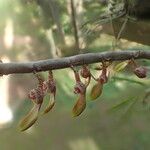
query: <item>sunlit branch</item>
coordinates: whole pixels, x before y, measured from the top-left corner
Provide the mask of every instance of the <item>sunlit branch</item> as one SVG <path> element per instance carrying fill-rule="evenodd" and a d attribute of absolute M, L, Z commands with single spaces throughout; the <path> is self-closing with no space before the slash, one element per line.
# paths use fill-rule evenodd
<path fill-rule="evenodd" d="M 120 61 L 132 59 L 150 59 L 150 51 L 142 51 L 144 50 L 139 51 L 135 50 L 137 51 L 118 51 L 112 52 L 110 51 L 98 53 L 89 53 L 76 55 L 69 57 L 60 58 L 54 59 L 50 59 L 37 61 L 25 62 L 18 62 L 4 63 L 0 63 L 0 74 L 3 75 L 11 74 L 24 73 L 30 73 L 34 71 L 40 72 L 41 71 L 45 71 L 59 69 L 67 68 L 71 66 L 71 65 L 75 66 L 79 66 L 85 64 L 90 64 L 98 62 L 107 61 Z"/>

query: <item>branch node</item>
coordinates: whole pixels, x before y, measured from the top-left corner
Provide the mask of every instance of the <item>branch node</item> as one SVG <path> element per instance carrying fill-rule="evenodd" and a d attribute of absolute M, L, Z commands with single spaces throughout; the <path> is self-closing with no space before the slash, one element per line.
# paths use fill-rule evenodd
<path fill-rule="evenodd" d="M 140 56 L 141 52 L 142 51 L 137 51 L 133 56 L 134 58 L 138 58 Z"/>
<path fill-rule="evenodd" d="M 33 69 L 35 72 L 39 72 L 42 71 L 42 67 L 36 64 L 33 64 Z"/>

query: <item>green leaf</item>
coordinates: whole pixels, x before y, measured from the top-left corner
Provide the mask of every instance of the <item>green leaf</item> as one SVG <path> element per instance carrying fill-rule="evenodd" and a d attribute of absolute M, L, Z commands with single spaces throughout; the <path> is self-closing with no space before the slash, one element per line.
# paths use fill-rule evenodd
<path fill-rule="evenodd" d="M 123 112 L 123 116 L 127 116 L 130 112 L 131 114 L 131 110 L 132 111 L 134 106 L 138 100 L 138 98 L 135 98 L 132 102 L 128 107 L 124 113 Z"/>
<path fill-rule="evenodd" d="M 107 111 L 111 112 L 116 111 L 117 111 L 124 108 L 124 107 L 128 105 L 131 100 L 132 102 L 132 98 L 122 101 L 119 103 L 115 105 Z"/>
<path fill-rule="evenodd" d="M 140 81 L 134 80 L 135 79 L 124 77 L 120 77 L 116 76 L 114 77 L 113 78 L 113 79 L 123 81 L 127 81 L 131 83 L 135 83 L 143 86 L 146 86 L 146 84 Z"/>
<path fill-rule="evenodd" d="M 121 102 L 118 104 L 117 104 L 110 109 L 109 110 L 110 114 L 111 112 L 115 112 L 119 113 L 121 118 L 120 118 L 122 121 L 128 119 L 128 115 L 133 111 L 133 107 L 134 107 L 139 98 L 132 98 L 125 100 Z M 120 110 L 121 110 L 121 113 L 117 112 Z"/>

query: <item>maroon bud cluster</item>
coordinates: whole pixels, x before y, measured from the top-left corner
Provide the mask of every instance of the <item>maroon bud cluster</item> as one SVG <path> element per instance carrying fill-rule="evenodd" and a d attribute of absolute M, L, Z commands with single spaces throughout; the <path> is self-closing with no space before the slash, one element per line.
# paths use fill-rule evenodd
<path fill-rule="evenodd" d="M 96 80 L 102 84 L 107 83 L 108 79 L 107 74 L 107 67 L 105 63 L 104 61 L 102 64 L 102 71 L 98 79 Z"/>
<path fill-rule="evenodd" d="M 145 67 L 139 66 L 141 67 L 136 67 L 134 70 L 135 75 L 140 78 L 145 78 L 147 75 L 147 69 Z"/>
<path fill-rule="evenodd" d="M 102 84 L 107 83 L 108 79 L 107 74 L 107 69 L 104 67 L 100 76 L 98 80 L 102 83 Z"/>
<path fill-rule="evenodd" d="M 147 69 L 146 68 L 142 66 L 138 66 L 136 62 L 134 61 L 136 60 L 131 59 L 133 60 L 129 61 L 129 64 L 131 64 L 133 68 L 133 71 L 136 76 L 140 78 L 146 78 L 147 74 Z"/>
<path fill-rule="evenodd" d="M 89 69 L 87 65 L 83 65 L 80 71 L 80 75 L 84 78 L 88 78 L 91 77 L 91 74 Z"/>
<path fill-rule="evenodd" d="M 48 80 L 46 81 L 44 81 L 43 86 L 43 90 L 47 93 L 54 93 L 55 95 L 56 91 L 56 83 L 54 79 L 53 78 L 52 72 L 50 70 L 49 73 Z"/>
<path fill-rule="evenodd" d="M 29 99 L 31 99 L 34 103 L 38 104 L 42 104 L 44 96 L 45 96 L 43 90 L 42 90 L 38 88 L 34 88 L 36 89 L 32 89 L 29 93 L 28 95 Z"/>
<path fill-rule="evenodd" d="M 28 95 L 29 99 L 31 99 L 34 103 L 38 104 L 42 104 L 44 96 L 45 96 L 43 88 L 43 82 L 44 82 L 42 78 L 39 74 L 35 73 L 34 73 L 36 77 L 37 78 L 39 83 L 38 82 L 38 86 L 34 89 L 31 90 Z"/>
<path fill-rule="evenodd" d="M 81 82 L 77 82 L 75 86 L 74 87 L 74 93 L 76 94 L 80 94 L 78 93 L 83 94 L 84 94 L 86 89 L 85 85 Z"/>

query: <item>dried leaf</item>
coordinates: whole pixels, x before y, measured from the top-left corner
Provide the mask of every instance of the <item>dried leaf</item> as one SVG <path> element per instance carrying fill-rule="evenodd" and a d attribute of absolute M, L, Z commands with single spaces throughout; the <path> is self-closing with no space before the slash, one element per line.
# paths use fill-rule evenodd
<path fill-rule="evenodd" d="M 118 64 L 114 67 L 114 72 L 118 72 L 122 70 L 128 65 L 128 61 L 124 61 Z"/>
<path fill-rule="evenodd" d="M 72 113 L 73 113 L 73 117 L 77 117 L 78 116 L 83 112 L 86 107 L 86 104 L 85 95 L 80 95 L 76 103 L 73 108 Z"/>
<path fill-rule="evenodd" d="M 55 104 L 55 95 L 54 94 L 50 94 L 50 98 L 48 106 L 46 108 L 43 113 L 44 114 L 48 113 L 54 106 Z"/>
<path fill-rule="evenodd" d="M 91 100 L 95 100 L 96 99 L 101 95 L 103 87 L 103 84 L 99 83 L 101 82 L 96 82 L 98 83 L 94 85 L 91 91 L 90 98 L 91 96 Z"/>
<path fill-rule="evenodd" d="M 41 106 L 40 104 L 36 105 L 38 104 L 34 104 L 34 105 L 30 112 L 20 121 L 19 125 L 20 131 L 24 131 L 31 127 L 37 120 L 38 118 L 38 113 Z"/>

